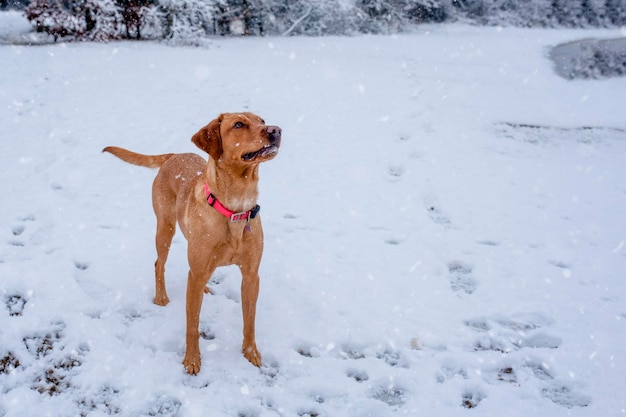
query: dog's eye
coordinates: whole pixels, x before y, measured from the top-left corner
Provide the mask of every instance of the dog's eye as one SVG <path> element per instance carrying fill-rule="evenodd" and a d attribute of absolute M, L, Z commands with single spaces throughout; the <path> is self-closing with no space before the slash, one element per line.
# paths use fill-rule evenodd
<path fill-rule="evenodd" d="M 239 121 L 234 124 L 233 128 L 237 128 L 235 129 L 241 128 L 245 126 L 241 121 Z"/>

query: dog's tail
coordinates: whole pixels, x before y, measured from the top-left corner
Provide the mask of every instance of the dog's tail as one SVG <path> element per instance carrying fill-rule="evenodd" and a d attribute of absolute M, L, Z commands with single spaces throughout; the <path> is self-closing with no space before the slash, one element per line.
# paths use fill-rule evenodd
<path fill-rule="evenodd" d="M 108 152 L 128 163 L 149 168 L 159 168 L 170 158 L 175 155 L 174 153 L 158 155 L 145 155 L 133 152 L 119 147 L 110 146 L 104 148 L 102 152 Z"/>

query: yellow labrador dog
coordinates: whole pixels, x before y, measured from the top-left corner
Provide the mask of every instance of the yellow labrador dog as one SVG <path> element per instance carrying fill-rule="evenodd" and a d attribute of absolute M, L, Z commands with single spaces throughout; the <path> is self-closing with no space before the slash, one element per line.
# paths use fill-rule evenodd
<path fill-rule="evenodd" d="M 188 374 L 197 374 L 202 366 L 199 345 L 199 317 L 204 293 L 209 291 L 206 286 L 217 267 L 235 264 L 240 268 L 242 275 L 241 293 L 243 316 L 243 354 L 254 366 L 261 367 L 261 357 L 255 342 L 255 316 L 259 287 L 258 272 L 263 250 L 263 232 L 257 202 L 259 164 L 275 158 L 281 142 L 281 129 L 276 126 L 267 126 L 262 118 L 251 113 L 230 113 L 221 115 L 192 136 L 193 143 L 209 154 L 208 162 L 196 154 L 141 155 L 118 147 L 106 147 L 102 152 L 108 152 L 129 163 L 150 168 L 160 168 L 153 184 L 152 201 L 157 220 L 156 242 L 157 258 L 155 265 L 156 287 L 155 303 L 164 306 L 169 302 L 164 279 L 165 264 L 177 222 L 188 243 L 188 256 L 189 270 L 186 297 L 186 350 L 183 364 Z"/>

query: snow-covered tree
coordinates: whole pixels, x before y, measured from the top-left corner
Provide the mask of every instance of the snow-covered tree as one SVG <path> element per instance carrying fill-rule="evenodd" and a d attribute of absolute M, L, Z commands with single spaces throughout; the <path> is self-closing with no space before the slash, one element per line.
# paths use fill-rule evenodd
<path fill-rule="evenodd" d="M 605 9 L 606 9 L 607 19 L 611 25 L 622 26 L 626 25 L 626 0 L 606 0 Z"/>
<path fill-rule="evenodd" d="M 405 8 L 408 2 L 404 0 L 357 0 L 355 4 L 357 8 L 363 12 L 367 18 L 362 23 L 360 26 L 363 31 L 372 33 L 389 32 L 395 32 L 401 27 L 405 25 L 408 19 L 405 13 Z"/>
<path fill-rule="evenodd" d="M 87 0 L 74 2 L 67 8 L 59 0 L 33 0 L 25 10 L 26 16 L 35 26 L 36 30 L 40 32 L 45 32 L 53 36 L 56 42 L 60 37 L 80 40 L 96 40 L 101 41 L 119 38 L 119 14 L 112 0 Z"/>
<path fill-rule="evenodd" d="M 163 22 L 163 35 L 169 41 L 175 43 L 196 43 L 207 34 L 207 29 L 213 26 L 213 19 L 214 5 L 211 1 L 197 0 L 160 0 L 159 7 Z"/>
<path fill-rule="evenodd" d="M 487 0 L 452 0 L 449 9 L 452 15 L 483 24 L 509 25 L 531 27 L 543 27 L 547 26 L 558 27 L 588 27 L 621 26 L 626 24 L 626 0 Z M 442 0 L 436 0 L 445 6 Z"/>
<path fill-rule="evenodd" d="M 481 21 L 483 20 L 488 8 L 484 0 L 452 0 L 452 8 L 455 14 L 464 17 L 468 18 L 472 20 Z"/>
<path fill-rule="evenodd" d="M 518 0 L 484 0 L 480 9 L 481 13 L 480 21 L 488 24 L 522 26 L 522 27 L 543 26 L 552 26 L 552 20 L 553 0 L 534 0 L 526 2 L 521 2 Z"/>
<path fill-rule="evenodd" d="M 607 24 L 606 20 L 606 9 L 605 11 L 606 0 L 582 0 L 582 6 L 581 11 L 582 15 L 581 17 L 583 21 L 586 25 L 595 26 L 604 26 Z"/>
<path fill-rule="evenodd" d="M 263 4 L 259 1 L 245 0 L 214 0 L 213 12 L 215 19 L 215 33 L 222 35 L 260 35 L 264 34 L 262 23 L 263 19 L 263 12 L 262 8 Z"/>
<path fill-rule="evenodd" d="M 584 21 L 582 17 L 583 15 L 582 0 L 553 0 L 553 14 L 555 21 L 555 23 L 561 26 L 572 27 L 579 27 Z"/>
<path fill-rule="evenodd" d="M 141 31 L 145 23 L 146 17 L 155 7 L 156 0 L 114 0 L 123 24 L 126 38 L 130 38 L 134 37 L 140 40 L 141 36 Z"/>
<path fill-rule="evenodd" d="M 316 36 L 324 34 L 343 34 L 354 33 L 358 31 L 357 23 L 360 18 L 364 18 L 363 14 L 359 15 L 358 11 L 353 6 L 344 4 L 335 0 L 318 0 L 314 1 L 292 0 L 287 3 L 276 1 L 274 7 L 267 9 L 266 15 L 272 15 L 275 21 L 272 27 L 276 28 L 275 32 L 285 35 L 311 35 Z M 266 22 L 266 26 L 270 25 Z"/>
<path fill-rule="evenodd" d="M 142 29 L 149 26 L 153 28 L 160 25 L 155 15 L 157 9 L 153 5 L 153 0 L 32 0 L 25 10 L 26 16 L 35 26 L 37 31 L 50 33 L 56 40 L 60 38 L 82 40 L 105 41 L 131 37 L 140 38 Z"/>
<path fill-rule="evenodd" d="M 520 17 L 518 26 L 531 27 L 546 27 L 551 26 L 553 13 L 552 0 L 533 0 L 526 3 L 517 3 L 522 5 L 517 9 Z"/>
<path fill-rule="evenodd" d="M 405 9 L 406 16 L 413 22 L 419 23 L 424 22 L 444 22 L 449 16 L 448 4 L 439 0 L 412 0 Z"/>
<path fill-rule="evenodd" d="M 157 4 L 141 7 L 138 14 L 139 15 L 140 23 L 138 36 L 144 38 L 155 39 L 159 39 L 163 38 L 164 29 L 163 28 L 163 24 L 164 20 L 162 12 Z M 131 37 L 129 33 L 127 37 Z"/>
<path fill-rule="evenodd" d="M 74 35 L 79 32 L 81 25 L 80 20 L 74 16 L 65 8 L 64 8 L 59 0 L 34 0 L 25 8 L 25 14 L 28 20 L 34 25 L 37 32 L 47 33 L 54 37 L 55 42 L 60 38 Z"/>
<path fill-rule="evenodd" d="M 121 14 L 114 1 L 115 0 L 86 0 L 77 5 L 76 15 L 83 15 L 85 24 L 81 28 L 82 30 L 76 34 L 76 38 L 100 41 L 107 41 L 121 38 L 120 26 L 121 24 Z"/>
<path fill-rule="evenodd" d="M 216 25 L 215 30 L 218 35 L 307 35 L 341 34 L 354 33 L 358 31 L 358 22 L 367 17 L 351 4 L 336 0 L 218 0 L 216 4 L 215 19 Z"/>

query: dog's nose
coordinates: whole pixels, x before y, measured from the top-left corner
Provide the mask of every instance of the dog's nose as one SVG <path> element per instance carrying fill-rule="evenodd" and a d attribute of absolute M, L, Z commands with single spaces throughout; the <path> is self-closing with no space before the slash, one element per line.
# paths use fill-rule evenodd
<path fill-rule="evenodd" d="M 266 128 L 268 135 L 269 139 L 272 143 L 276 143 L 280 142 L 281 138 L 282 131 L 280 127 L 276 126 L 269 126 Z"/>

